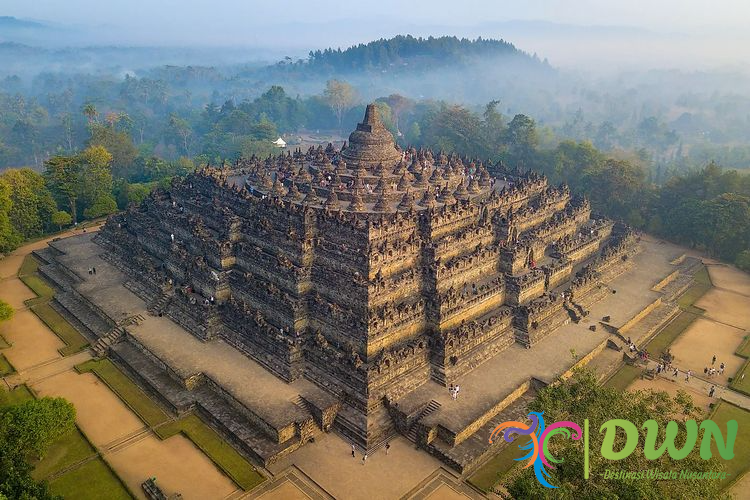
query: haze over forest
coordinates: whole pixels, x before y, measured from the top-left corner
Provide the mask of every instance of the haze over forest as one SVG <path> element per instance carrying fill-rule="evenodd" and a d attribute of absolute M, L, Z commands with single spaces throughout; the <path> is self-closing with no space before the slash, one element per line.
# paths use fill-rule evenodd
<path fill-rule="evenodd" d="M 111 154 L 111 179 L 74 210 L 57 193 L 57 206 L 77 218 L 105 214 L 139 200 L 158 184 L 203 164 L 277 152 L 271 142 L 280 135 L 293 147 L 314 142 L 341 141 L 360 119 L 366 103 L 375 101 L 400 146 L 428 147 L 545 172 L 553 182 L 567 182 L 576 191 L 591 197 L 593 206 L 604 213 L 680 242 L 701 246 L 731 261 L 744 252 L 750 263 L 750 159 L 750 60 L 749 7 L 737 0 L 721 2 L 721 8 L 693 0 L 589 2 L 556 0 L 519 2 L 442 1 L 314 2 L 283 0 L 270 3 L 232 1 L 198 2 L 99 2 L 88 0 L 23 2 L 6 0 L 0 19 L 0 168 L 29 167 L 38 172 L 49 170 L 51 158 L 80 163 L 82 151 L 101 145 Z M 726 235 L 696 234 L 695 228 L 718 216 L 726 194 L 737 195 L 724 217 L 745 222 L 726 228 Z M 49 221 L 41 221 L 14 240 L 52 229 Z M 664 206 L 664 200 L 684 200 L 692 196 L 693 208 Z M 706 184 L 703 190 L 689 190 L 695 181 Z M 688 211 L 695 217 L 676 220 Z"/>

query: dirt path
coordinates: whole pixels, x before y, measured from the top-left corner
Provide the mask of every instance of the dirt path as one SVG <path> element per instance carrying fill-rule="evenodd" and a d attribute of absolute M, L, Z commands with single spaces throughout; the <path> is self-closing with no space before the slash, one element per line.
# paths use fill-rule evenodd
<path fill-rule="evenodd" d="M 18 371 L 5 381 L 10 386 L 26 382 L 39 396 L 63 396 L 75 405 L 77 414 L 76 421 L 83 432 L 120 477 L 139 498 L 144 498 L 140 485 L 145 479 L 156 476 L 167 495 L 178 492 L 186 499 L 220 499 L 238 495 L 237 486 L 226 476 L 190 441 L 180 434 L 163 441 L 159 440 L 127 406 L 93 373 L 78 374 L 73 366 L 91 358 L 87 351 L 63 358 L 57 350 L 65 345 L 22 303 L 35 295 L 15 276 L 26 254 L 47 244 L 45 239 L 25 246 L 0 261 L 0 298 L 18 309 L 13 319 L 0 327 L 0 333 L 13 345 L 2 352 Z"/>

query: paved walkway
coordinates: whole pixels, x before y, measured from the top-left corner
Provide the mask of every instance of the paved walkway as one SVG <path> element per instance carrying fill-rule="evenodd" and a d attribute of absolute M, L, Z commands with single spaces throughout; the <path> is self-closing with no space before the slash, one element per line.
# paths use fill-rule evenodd
<path fill-rule="evenodd" d="M 727 387 L 714 382 L 709 379 L 705 379 L 694 374 L 691 376 L 689 381 L 686 380 L 686 372 L 681 369 L 675 379 L 671 372 L 661 373 L 658 377 L 669 380 L 679 385 L 693 390 L 697 390 L 708 395 L 711 387 L 715 386 L 714 398 L 718 398 L 742 408 L 750 411 L 750 398 Z M 648 361 L 647 368 L 655 370 L 658 365 L 657 361 Z"/>

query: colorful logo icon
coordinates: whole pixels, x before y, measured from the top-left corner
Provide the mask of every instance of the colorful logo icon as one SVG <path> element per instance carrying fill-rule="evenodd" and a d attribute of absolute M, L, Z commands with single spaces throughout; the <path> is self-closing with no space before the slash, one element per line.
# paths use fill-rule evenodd
<path fill-rule="evenodd" d="M 589 420 L 585 419 L 583 429 L 573 421 L 560 421 L 546 427 L 542 412 L 530 412 L 528 415 L 531 421 L 531 425 L 516 421 L 505 422 L 495 427 L 489 438 L 490 445 L 497 436 L 502 435 L 505 442 L 512 443 L 519 436 L 527 436 L 529 440 L 519 444 L 519 449 L 527 451 L 526 455 L 515 460 L 520 461 L 528 460 L 524 469 L 532 466 L 537 480 L 546 488 L 558 488 L 547 481 L 551 477 L 546 468 L 555 468 L 554 464 L 561 464 L 564 459 L 558 459 L 552 455 L 549 449 L 550 438 L 558 434 L 575 441 L 583 440 L 584 460 L 584 478 L 589 479 Z M 704 432 L 700 445 L 700 457 L 706 461 L 712 457 L 711 443 L 715 442 L 720 456 L 726 461 L 734 458 L 733 449 L 738 430 L 738 424 L 736 420 L 727 421 L 727 435 L 725 439 L 718 425 L 711 420 L 703 420 L 699 426 L 695 420 L 689 420 L 684 423 L 686 434 L 684 445 L 679 449 L 675 446 L 675 439 L 679 431 L 678 422 L 671 421 L 667 423 L 665 440 L 660 447 L 656 447 L 656 439 L 659 434 L 658 423 L 654 420 L 647 420 L 641 428 L 647 433 L 643 449 L 644 456 L 649 460 L 656 460 L 666 452 L 674 460 L 680 460 L 688 456 L 698 442 L 699 429 Z M 614 419 L 603 423 L 599 430 L 604 436 L 600 452 L 603 458 L 614 461 L 625 459 L 636 450 L 639 438 L 639 428 L 628 420 Z M 626 441 L 624 447 L 618 451 L 613 450 L 618 427 L 625 433 Z"/>
<path fill-rule="evenodd" d="M 533 465 L 533 469 L 538 482 L 548 488 L 558 488 L 547 481 L 550 476 L 545 467 L 554 467 L 549 463 L 563 463 L 562 459 L 555 458 L 549 451 L 548 446 L 549 438 L 558 434 L 564 435 L 567 439 L 580 440 L 583 434 L 581 429 L 576 423 L 569 421 L 559 421 L 546 428 L 542 412 L 530 412 L 528 415 L 531 420 L 531 426 L 517 421 L 506 422 L 495 427 L 490 435 L 489 443 L 493 443 L 493 438 L 502 432 L 505 442 L 512 443 L 517 436 L 527 436 L 531 439 L 527 442 L 518 445 L 521 450 L 528 450 L 527 455 L 515 460 L 520 461 L 528 459 L 528 463 L 523 468 L 527 468 Z"/>

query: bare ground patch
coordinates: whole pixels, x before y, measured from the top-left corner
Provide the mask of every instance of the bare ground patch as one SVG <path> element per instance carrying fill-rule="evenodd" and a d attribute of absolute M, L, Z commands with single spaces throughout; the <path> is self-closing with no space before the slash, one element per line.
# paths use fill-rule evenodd
<path fill-rule="evenodd" d="M 726 385 L 729 377 L 733 376 L 744 363 L 744 359 L 734 354 L 737 348 L 744 339 L 745 332 L 739 329 L 702 318 L 698 318 L 688 328 L 671 346 L 671 352 L 675 356 L 674 365 L 684 371 L 690 369 L 697 375 L 709 381 L 714 381 L 719 384 Z M 712 367 L 711 361 L 714 354 L 718 358 L 713 366 L 718 370 L 721 363 L 725 363 L 726 368 L 724 374 L 709 378 L 703 374 L 704 367 Z"/>

